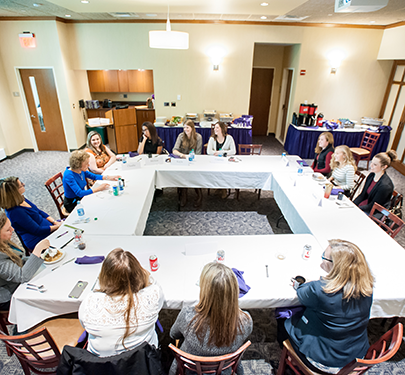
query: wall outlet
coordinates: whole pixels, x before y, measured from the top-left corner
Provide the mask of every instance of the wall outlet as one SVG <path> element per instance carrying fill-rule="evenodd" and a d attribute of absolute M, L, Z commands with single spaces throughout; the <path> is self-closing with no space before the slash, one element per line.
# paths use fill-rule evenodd
<path fill-rule="evenodd" d="M 177 100 L 181 100 L 181 95 L 177 95 Z"/>
<path fill-rule="evenodd" d="M 171 106 L 170 105 L 170 103 L 168 102 L 164 102 L 164 106 L 167 107 Z"/>
<path fill-rule="evenodd" d="M 128 98 L 128 95 L 127 94 L 123 94 L 123 98 Z"/>
<path fill-rule="evenodd" d="M 173 107 L 176 107 L 176 102 L 171 102 L 171 106 Z"/>

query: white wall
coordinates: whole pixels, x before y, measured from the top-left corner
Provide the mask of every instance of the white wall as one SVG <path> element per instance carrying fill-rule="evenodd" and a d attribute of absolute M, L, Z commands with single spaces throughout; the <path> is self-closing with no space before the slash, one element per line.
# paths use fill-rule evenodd
<path fill-rule="evenodd" d="M 384 30 L 383 36 L 378 55 L 378 59 L 383 60 L 398 60 L 405 59 L 405 25 L 400 27 L 392 28 Z"/>

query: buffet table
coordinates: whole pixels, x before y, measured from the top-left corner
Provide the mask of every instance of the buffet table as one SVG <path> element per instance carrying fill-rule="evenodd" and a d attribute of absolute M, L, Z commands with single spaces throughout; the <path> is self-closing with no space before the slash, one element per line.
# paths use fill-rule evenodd
<path fill-rule="evenodd" d="M 183 131 L 183 126 L 176 126 L 172 127 L 168 126 L 162 127 L 156 127 L 157 132 L 159 137 L 164 141 L 164 147 L 170 152 L 172 152 L 174 146 L 178 135 Z M 236 150 L 238 150 L 238 144 L 252 144 L 252 128 L 236 128 L 228 127 L 228 132 L 234 139 L 236 147 Z M 202 135 L 203 145 L 207 143 L 211 135 L 211 128 L 205 128 L 196 126 L 196 131 Z"/>
<path fill-rule="evenodd" d="M 285 150 L 292 155 L 299 155 L 304 159 L 313 159 L 315 156 L 315 149 L 318 137 L 323 132 L 329 131 L 333 134 L 335 147 L 341 145 L 346 145 L 349 147 L 359 147 L 361 141 L 365 130 L 357 129 L 351 129 L 329 130 L 317 127 L 298 127 L 290 123 L 284 145 Z M 386 152 L 390 137 L 390 132 L 381 132 L 380 137 L 372 153 L 372 157 L 378 153 Z"/>

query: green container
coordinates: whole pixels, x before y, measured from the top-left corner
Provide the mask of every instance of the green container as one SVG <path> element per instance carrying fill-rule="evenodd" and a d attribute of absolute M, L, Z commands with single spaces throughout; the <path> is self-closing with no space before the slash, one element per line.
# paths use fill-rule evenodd
<path fill-rule="evenodd" d="M 102 142 L 104 145 L 108 144 L 108 139 L 107 134 L 106 127 L 91 127 L 86 124 L 86 133 L 89 134 L 89 132 L 94 131 L 98 132 L 100 134 L 102 141 Z"/>

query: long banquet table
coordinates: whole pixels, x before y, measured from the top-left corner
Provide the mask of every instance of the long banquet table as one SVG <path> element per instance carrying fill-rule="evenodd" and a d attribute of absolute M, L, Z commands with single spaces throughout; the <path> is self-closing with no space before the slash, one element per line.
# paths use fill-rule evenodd
<path fill-rule="evenodd" d="M 86 255 L 105 255 L 114 248 L 119 246 L 134 253 L 147 269 L 149 255 L 157 254 L 160 264 L 159 271 L 153 274 L 162 285 L 165 295 L 165 307 L 174 309 L 195 302 L 198 297 L 197 279 L 204 263 L 214 259 L 216 250 L 223 249 L 226 253 L 226 264 L 245 272 L 245 280 L 252 288 L 240 301 L 241 307 L 248 308 L 286 306 L 296 303 L 295 294 L 289 285 L 289 279 L 299 273 L 310 279 L 320 278 L 322 271 L 319 267 L 321 251 L 326 248 L 328 239 L 339 238 L 350 240 L 359 246 L 365 254 L 376 280 L 371 317 L 405 316 L 405 291 L 402 287 L 402 266 L 405 260 L 405 251 L 398 244 L 375 224 L 360 210 L 347 201 L 349 208 L 339 208 L 334 198 L 324 199 L 322 187 L 312 179 L 312 169 L 304 168 L 304 176 L 297 176 L 297 156 L 283 159 L 279 156 L 239 157 L 240 163 L 229 163 L 227 159 L 210 156 L 198 156 L 193 164 L 179 162 L 166 163 L 164 155 L 150 159 L 141 156 L 131 160 L 125 165 L 116 162 L 106 173 L 123 175 L 127 184 L 123 196 L 115 197 L 106 192 L 101 192 L 85 197 L 83 203 L 91 219 L 89 223 L 76 223 L 77 215 L 75 211 L 68 218 L 66 224 L 82 228 L 87 242 L 86 251 L 75 250 L 71 242 L 65 248 L 67 255 L 61 263 L 74 257 Z M 166 187 L 170 186 L 232 188 L 257 188 L 271 190 L 294 235 L 187 237 L 145 237 L 141 235 L 145 226 L 155 187 Z M 79 265 L 71 262 L 51 272 L 52 266 L 43 266 L 32 282 L 45 285 L 49 291 L 41 294 L 27 289 L 22 284 L 13 295 L 9 319 L 18 325 L 19 330 L 24 330 L 50 317 L 76 311 L 96 280 L 101 265 Z M 68 241 L 73 235 L 74 229 L 63 226 L 49 237 L 52 245 L 59 247 Z M 88 281 L 89 285 L 77 301 L 66 297 L 78 280 Z M 302 248 L 305 243 L 311 244 L 314 250 L 310 260 L 306 262 L 301 259 Z M 281 251 L 287 256 L 282 262 L 275 256 Z M 68 228 L 69 233 L 59 239 L 55 239 Z M 265 273 L 265 264 L 269 265 L 269 278 Z"/>
<path fill-rule="evenodd" d="M 305 159 L 313 159 L 315 155 L 315 149 L 318 138 L 321 132 L 329 131 L 333 134 L 335 147 L 341 145 L 346 145 L 349 147 L 359 147 L 362 138 L 365 130 L 359 129 L 350 129 L 328 130 L 324 128 L 314 127 L 298 127 L 290 123 L 288 130 L 284 146 L 285 150 L 292 155 L 299 155 Z M 390 137 L 390 132 L 380 132 L 380 137 L 372 153 L 372 157 L 378 153 L 386 152 Z"/>

